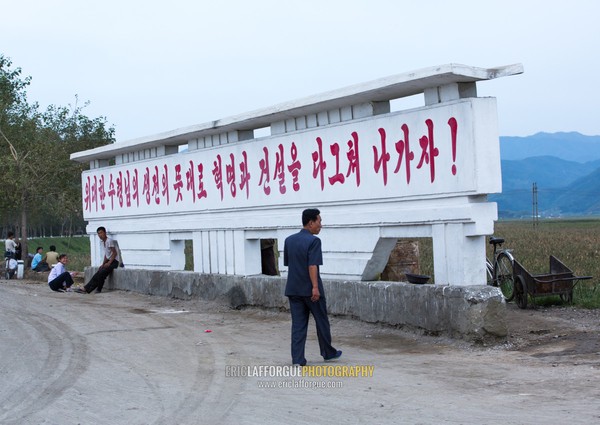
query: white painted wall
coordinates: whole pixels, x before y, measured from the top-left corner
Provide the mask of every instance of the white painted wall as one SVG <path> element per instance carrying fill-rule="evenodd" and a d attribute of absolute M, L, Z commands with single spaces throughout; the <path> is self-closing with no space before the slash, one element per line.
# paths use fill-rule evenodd
<path fill-rule="evenodd" d="M 359 85 L 253 113 L 197 127 L 74 154 L 71 159 L 90 162 L 92 168 L 82 174 L 83 206 L 89 234 L 103 224 L 119 242 L 128 267 L 182 270 L 183 240 L 193 240 L 195 272 L 245 275 L 260 274 L 260 238 L 278 238 L 280 250 L 286 237 L 301 227 L 301 211 L 308 207 L 320 208 L 323 221 L 324 264 L 321 271 L 324 278 L 374 280 L 383 269 L 397 238 L 409 237 L 433 237 L 435 283 L 461 285 L 485 283 L 485 236 L 493 232 L 493 223 L 497 218 L 496 204 L 486 202 L 486 194 L 501 192 L 500 156 L 495 98 L 476 98 L 475 81 L 523 72 L 518 66 L 489 70 L 459 66 L 441 66 Z M 415 110 L 389 112 L 389 100 L 416 91 L 425 93 L 426 106 Z M 267 119 L 271 125 L 271 136 L 254 139 L 252 129 L 263 127 Z M 179 154 L 176 146 L 186 143 L 189 151 Z M 115 166 L 106 166 L 113 157 Z"/>

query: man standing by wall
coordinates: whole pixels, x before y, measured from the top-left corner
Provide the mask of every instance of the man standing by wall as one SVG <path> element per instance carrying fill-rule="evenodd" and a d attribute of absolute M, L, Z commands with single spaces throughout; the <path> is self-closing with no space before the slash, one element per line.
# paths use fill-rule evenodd
<path fill-rule="evenodd" d="M 10 258 L 15 258 L 17 245 L 14 239 L 14 233 L 10 230 L 7 235 L 7 239 L 5 241 L 5 257 Z"/>
<path fill-rule="evenodd" d="M 292 319 L 291 342 L 292 363 L 301 366 L 306 365 L 305 348 L 309 317 L 312 314 L 316 324 L 317 333 L 321 356 L 326 360 L 337 359 L 342 355 L 342 351 L 336 350 L 331 344 L 331 335 L 324 291 L 318 267 L 323 264 L 320 238 L 315 236 L 321 231 L 321 218 L 319 209 L 307 209 L 303 211 L 302 218 L 303 229 L 299 232 L 286 238 L 284 248 L 284 265 L 289 267 L 285 295 L 289 300 Z"/>
<path fill-rule="evenodd" d="M 76 292 L 90 293 L 95 290 L 99 293 L 101 292 L 105 281 L 112 271 L 119 266 L 120 259 L 115 245 L 115 241 L 107 236 L 105 228 L 101 226 L 97 230 L 98 237 L 100 238 L 104 251 L 103 263 L 100 265 L 98 270 L 84 287 L 84 289 Z"/>

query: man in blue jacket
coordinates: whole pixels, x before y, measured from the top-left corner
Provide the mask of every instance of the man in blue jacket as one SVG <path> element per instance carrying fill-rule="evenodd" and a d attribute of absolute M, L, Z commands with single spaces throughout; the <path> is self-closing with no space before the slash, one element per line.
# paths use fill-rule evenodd
<path fill-rule="evenodd" d="M 319 209 L 305 209 L 302 214 L 303 230 L 286 238 L 284 246 L 284 265 L 288 267 L 288 273 L 285 294 L 289 300 L 292 319 L 291 342 L 291 351 L 293 364 L 302 366 L 306 365 L 305 350 L 309 317 L 311 313 L 316 323 L 317 333 L 321 356 L 326 360 L 337 359 L 342 355 L 342 351 L 336 350 L 331 344 L 331 335 L 323 286 L 318 267 L 323 264 L 320 238 L 315 236 L 321 231 L 321 218 Z"/>
<path fill-rule="evenodd" d="M 48 262 L 43 261 L 43 255 L 42 257 L 43 247 L 39 246 L 36 249 L 36 253 L 33 258 L 31 265 L 31 269 L 37 272 L 42 272 L 49 271 L 50 269 L 47 263 Z"/>

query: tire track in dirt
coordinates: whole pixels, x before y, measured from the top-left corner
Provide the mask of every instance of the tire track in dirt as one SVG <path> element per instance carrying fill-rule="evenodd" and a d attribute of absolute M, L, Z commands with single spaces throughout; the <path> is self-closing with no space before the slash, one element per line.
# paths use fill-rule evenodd
<path fill-rule="evenodd" d="M 85 299 L 86 309 L 93 312 L 96 321 L 102 323 L 102 328 L 86 333 L 91 345 L 101 344 L 101 338 L 109 338 L 111 334 L 129 334 L 128 339 L 136 346 L 142 347 L 152 344 L 153 350 L 161 355 L 163 364 L 168 364 L 167 372 L 174 375 L 165 378 L 164 371 L 132 352 L 121 353 L 117 360 L 111 353 L 105 352 L 94 354 L 94 358 L 100 361 L 118 361 L 122 370 L 130 370 L 144 382 L 145 388 L 135 390 L 145 392 L 148 399 L 142 408 L 152 410 L 145 415 L 154 418 L 147 423 L 159 424 L 172 423 L 182 424 L 219 423 L 239 400 L 239 395 L 243 393 L 244 382 L 228 380 L 225 384 L 225 366 L 232 351 L 238 356 L 243 354 L 243 347 L 224 332 L 206 333 L 207 315 L 199 312 L 188 312 L 177 314 L 172 310 L 162 307 L 121 305 L 111 297 L 109 303 L 105 293 L 98 297 Z M 182 395 L 173 405 L 173 392 Z M 161 341 L 156 341 L 157 335 Z"/>
<path fill-rule="evenodd" d="M 205 423 L 223 423 L 230 413 L 232 408 L 242 399 L 246 382 L 228 379 L 225 374 L 225 368 L 232 352 L 236 353 L 236 358 L 245 357 L 244 349 L 240 342 L 230 337 L 227 332 L 205 333 L 196 346 L 201 357 L 201 368 L 197 369 L 194 384 L 196 390 L 188 394 L 174 417 L 174 423 L 190 424 Z M 188 321 L 184 325 L 191 335 L 199 328 L 198 322 Z"/>
<path fill-rule="evenodd" d="M 71 387 L 86 369 L 88 361 L 88 349 L 86 339 L 75 332 L 67 323 L 59 322 L 53 317 L 39 313 L 34 315 L 22 314 L 22 310 L 2 305 L 1 319 L 6 328 L 15 330 L 15 335 L 28 335 L 27 340 L 21 340 L 19 345 L 6 345 L 2 352 L 3 361 L 10 361 L 12 348 L 14 356 L 11 364 L 18 362 L 18 347 L 34 347 L 37 354 L 35 365 L 31 360 L 27 364 L 23 378 L 4 380 L 12 383 L 3 388 L 1 402 L 3 413 L 0 417 L 0 422 L 8 424 L 12 423 L 21 424 L 30 416 L 59 399 L 67 389 Z M 15 368 L 12 373 L 20 373 L 24 371 L 20 368 Z"/>

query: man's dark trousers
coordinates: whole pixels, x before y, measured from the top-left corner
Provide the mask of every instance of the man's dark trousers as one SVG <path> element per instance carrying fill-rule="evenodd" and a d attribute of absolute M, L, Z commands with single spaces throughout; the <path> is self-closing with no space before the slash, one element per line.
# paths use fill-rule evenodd
<path fill-rule="evenodd" d="M 85 291 L 88 293 L 90 293 L 96 289 L 101 293 L 105 280 L 111 272 L 119 266 L 119 262 L 115 260 L 107 267 L 103 267 L 98 270 L 84 287 Z"/>
<path fill-rule="evenodd" d="M 305 351 L 305 344 L 307 336 L 309 317 L 311 312 L 315 321 L 321 356 L 325 359 L 333 358 L 337 352 L 331 345 L 331 337 L 330 326 L 327 314 L 326 300 L 323 296 L 316 302 L 311 301 L 311 297 L 295 296 L 288 296 L 292 318 L 292 332 L 291 351 L 293 364 L 297 364 L 302 365 L 306 364 Z"/>

